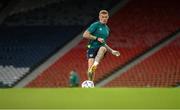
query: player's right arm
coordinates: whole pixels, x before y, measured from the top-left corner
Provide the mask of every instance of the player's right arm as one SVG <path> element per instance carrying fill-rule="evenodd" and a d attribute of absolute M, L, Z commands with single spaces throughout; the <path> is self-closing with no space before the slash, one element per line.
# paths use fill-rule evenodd
<path fill-rule="evenodd" d="M 83 33 L 83 37 L 91 40 L 97 40 L 97 37 L 93 35 L 87 30 Z"/>
<path fill-rule="evenodd" d="M 86 38 L 90 40 L 96 40 L 102 43 L 104 42 L 104 39 L 100 38 L 102 37 L 98 37 L 91 34 L 94 33 L 98 26 L 98 23 L 96 22 L 92 24 L 91 24 L 89 28 L 83 33 L 83 38 Z"/>
<path fill-rule="evenodd" d="M 83 37 L 91 40 L 96 40 L 102 43 L 104 42 L 104 39 L 93 35 L 87 30 L 83 33 Z"/>

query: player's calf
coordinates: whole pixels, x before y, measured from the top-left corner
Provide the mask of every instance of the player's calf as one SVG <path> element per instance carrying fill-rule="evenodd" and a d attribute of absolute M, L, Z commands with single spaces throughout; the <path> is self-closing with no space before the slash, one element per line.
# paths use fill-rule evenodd
<path fill-rule="evenodd" d="M 100 47 L 97 54 L 95 58 L 95 61 L 93 65 L 97 66 L 101 60 L 104 56 L 105 52 L 106 54 L 107 49 L 106 48 L 102 46 L 103 47 Z"/>
<path fill-rule="evenodd" d="M 94 76 L 93 78 L 94 74 L 95 73 L 88 73 L 88 80 L 93 81 L 93 80 Z"/>

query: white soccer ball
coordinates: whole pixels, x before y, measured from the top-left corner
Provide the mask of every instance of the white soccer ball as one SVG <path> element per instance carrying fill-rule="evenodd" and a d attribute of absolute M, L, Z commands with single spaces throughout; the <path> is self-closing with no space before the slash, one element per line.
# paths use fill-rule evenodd
<path fill-rule="evenodd" d="M 81 84 L 82 88 L 94 88 L 94 84 L 93 81 L 87 80 L 85 81 Z"/>

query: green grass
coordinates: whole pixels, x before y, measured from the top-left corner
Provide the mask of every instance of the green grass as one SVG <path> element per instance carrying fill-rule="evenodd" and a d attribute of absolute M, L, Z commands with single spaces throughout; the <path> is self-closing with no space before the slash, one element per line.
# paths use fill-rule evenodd
<path fill-rule="evenodd" d="M 104 109 L 102 108 L 111 109 L 155 109 L 180 109 L 180 89 L 176 88 L 121 88 L 100 88 L 88 89 L 76 88 L 70 89 L 66 88 L 58 88 L 56 89 L 0 89 L 0 109 L 7 109 L 15 108 L 19 109 L 21 108 L 25 109 L 29 108 L 34 109 L 42 109 L 46 108 L 51 109 L 59 108 L 64 109 L 73 109 L 71 108 L 78 109 L 82 108 L 95 109 L 93 108 L 100 109 Z"/>

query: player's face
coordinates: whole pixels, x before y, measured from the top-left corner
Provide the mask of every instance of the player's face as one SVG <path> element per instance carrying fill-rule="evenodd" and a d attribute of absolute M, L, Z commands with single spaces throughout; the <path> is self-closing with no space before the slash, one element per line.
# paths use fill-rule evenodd
<path fill-rule="evenodd" d="M 108 14 L 100 14 L 99 17 L 100 22 L 104 24 L 106 24 L 108 22 L 109 16 Z"/>

